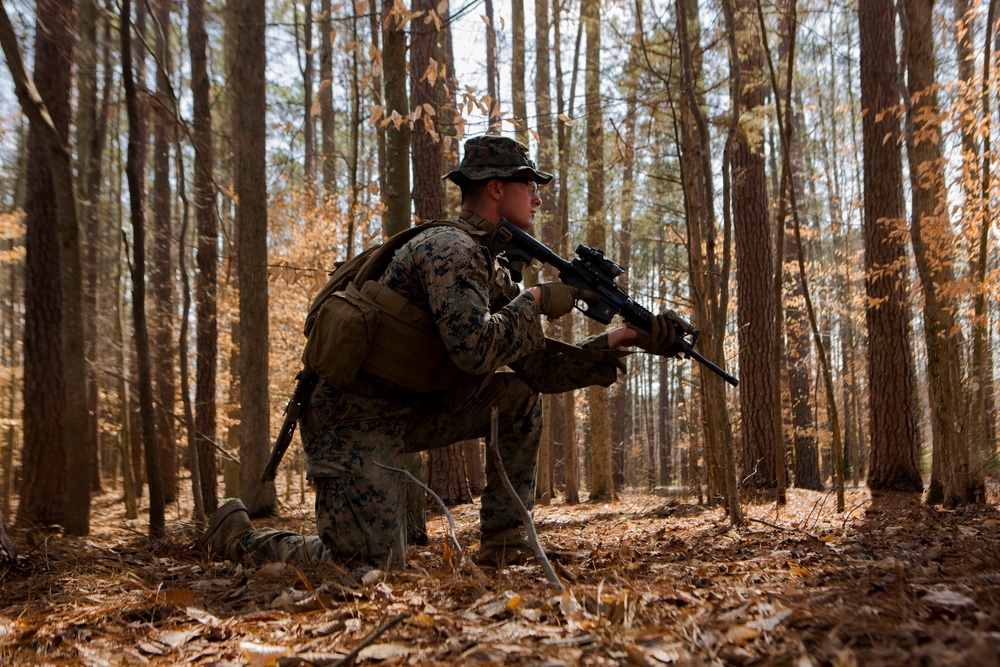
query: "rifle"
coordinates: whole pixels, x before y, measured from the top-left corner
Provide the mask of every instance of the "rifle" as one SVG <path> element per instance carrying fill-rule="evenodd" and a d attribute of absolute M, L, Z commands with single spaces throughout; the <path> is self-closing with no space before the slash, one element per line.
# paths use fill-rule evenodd
<path fill-rule="evenodd" d="M 587 316 L 603 324 L 609 324 L 618 313 L 629 323 L 648 331 L 653 314 L 630 297 L 614 280 L 626 270 L 603 255 L 603 251 L 583 245 L 577 245 L 575 259 L 568 261 L 502 217 L 493 233 L 489 246 L 496 255 L 502 253 L 512 262 L 530 263 L 532 259 L 554 266 L 562 283 L 597 294 L 599 298 L 585 299 L 576 307 Z M 736 388 L 740 381 L 693 349 L 701 334 L 697 329 L 671 312 L 670 319 L 677 333 L 678 356 L 695 359 Z"/>
<path fill-rule="evenodd" d="M 277 469 L 290 443 L 296 428 L 300 414 L 302 402 L 312 389 L 319 378 L 317 374 L 302 369 L 296 376 L 296 385 L 284 411 L 285 416 L 279 433 L 275 441 L 267 463 L 260 477 L 261 482 L 273 481 L 276 476 Z"/>

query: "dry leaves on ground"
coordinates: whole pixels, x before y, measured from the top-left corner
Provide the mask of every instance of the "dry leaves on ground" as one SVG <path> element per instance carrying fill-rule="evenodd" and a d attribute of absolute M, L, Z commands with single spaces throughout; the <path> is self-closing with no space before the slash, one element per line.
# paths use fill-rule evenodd
<path fill-rule="evenodd" d="M 651 494 L 623 494 L 619 502 L 538 507 L 534 518 L 541 538 L 550 548 L 567 589 L 555 594 L 535 564 L 507 568 L 484 579 L 452 567 L 443 516 L 429 520 L 430 544 L 411 548 L 404 571 L 372 574 L 359 583 L 332 567 L 268 564 L 257 568 L 210 561 L 192 547 L 197 527 L 175 519 L 171 536 L 151 550 L 140 522 L 126 522 L 113 495 L 98 499 L 94 534 L 86 539 L 14 532 L 21 558 L 0 572 L 0 663 L 7 665 L 337 665 L 521 664 L 526 665 L 832 665 L 1000 665 L 1000 551 L 997 547 L 1000 515 L 993 505 L 949 511 L 920 504 L 918 498 L 887 496 L 872 500 L 864 490 L 849 490 L 847 512 L 836 513 L 831 495 L 791 489 L 787 506 L 748 505 L 746 528 L 732 529 L 721 510 Z M 477 548 L 478 505 L 455 507 L 458 540 L 468 556 Z M 308 500 L 282 506 L 284 516 L 266 523 L 309 530 Z"/>

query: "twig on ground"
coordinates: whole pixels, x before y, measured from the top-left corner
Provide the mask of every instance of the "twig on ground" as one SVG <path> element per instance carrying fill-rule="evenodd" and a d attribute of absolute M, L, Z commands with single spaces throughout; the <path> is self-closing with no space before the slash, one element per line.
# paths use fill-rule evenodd
<path fill-rule="evenodd" d="M 301 581 L 306 587 L 324 611 L 330 611 L 308 579 L 301 570 L 293 565 L 293 568 Z"/>
<path fill-rule="evenodd" d="M 515 504 L 519 512 L 526 531 L 527 537 L 548 581 L 552 587 L 559 591 L 565 590 L 565 586 L 555 573 L 539 540 L 533 524 L 532 517 L 522 502 L 507 475 L 498 449 L 498 408 L 493 407 L 491 414 L 491 428 L 490 451 L 495 460 L 498 473 L 509 495 Z"/>
<path fill-rule="evenodd" d="M 411 473 L 404 469 L 384 465 L 374 461 L 375 465 L 383 469 L 399 473 L 407 477 L 410 481 L 418 486 L 434 498 L 444 512 L 447 518 L 449 526 L 448 535 L 455 550 L 458 555 L 460 565 L 464 558 L 462 551 L 455 534 L 455 524 L 452 516 L 442 499 L 432 490 L 428 486 L 421 482 Z"/>
<path fill-rule="evenodd" d="M 311 653 L 282 657 L 277 660 L 278 667 L 293 667 L 306 664 L 316 667 L 341 667 L 352 663 L 363 649 L 372 643 L 387 631 L 409 616 L 409 612 L 404 612 L 397 615 L 380 626 L 367 636 L 350 652 L 345 655 L 318 655 Z"/>
<path fill-rule="evenodd" d="M 748 517 L 747 520 L 753 522 L 760 523 L 781 531 L 790 532 L 796 532 L 802 534 L 811 539 L 819 542 L 826 547 L 833 554 L 840 558 L 843 562 L 848 563 L 847 559 L 841 554 L 829 546 L 825 541 L 803 529 L 799 528 L 790 528 L 778 525 L 759 519 Z"/>

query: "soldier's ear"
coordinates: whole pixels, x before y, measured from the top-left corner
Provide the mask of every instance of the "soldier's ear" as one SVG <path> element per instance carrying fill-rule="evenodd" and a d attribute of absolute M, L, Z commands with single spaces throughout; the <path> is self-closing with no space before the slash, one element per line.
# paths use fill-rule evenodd
<path fill-rule="evenodd" d="M 497 179 L 491 179 L 487 182 L 486 191 L 490 197 L 498 201 L 502 198 L 503 188 L 503 183 Z"/>

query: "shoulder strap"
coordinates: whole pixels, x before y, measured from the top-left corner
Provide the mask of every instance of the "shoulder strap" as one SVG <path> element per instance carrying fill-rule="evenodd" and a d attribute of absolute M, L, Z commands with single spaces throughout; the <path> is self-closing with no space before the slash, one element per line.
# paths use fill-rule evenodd
<path fill-rule="evenodd" d="M 463 220 L 440 220 L 423 223 L 406 229 L 394 235 L 382 243 L 369 247 L 354 257 L 338 265 L 330 274 L 329 280 L 312 301 L 304 325 L 304 334 L 308 336 L 320 308 L 325 301 L 336 292 L 345 288 L 348 283 L 352 282 L 359 288 L 367 281 L 378 278 L 383 273 L 398 249 L 421 232 L 434 227 L 452 227 L 464 230 L 479 243 L 485 245 L 488 241 L 488 233 L 484 228 Z"/>
<path fill-rule="evenodd" d="M 375 248 L 368 259 L 355 275 L 352 281 L 359 287 L 369 280 L 377 279 L 383 273 L 397 251 L 410 240 L 420 233 L 428 229 L 440 227 L 451 227 L 460 229 L 467 232 L 480 243 L 485 243 L 486 231 L 476 226 L 460 220 L 436 220 L 423 223 L 406 229 L 394 235 Z"/>

